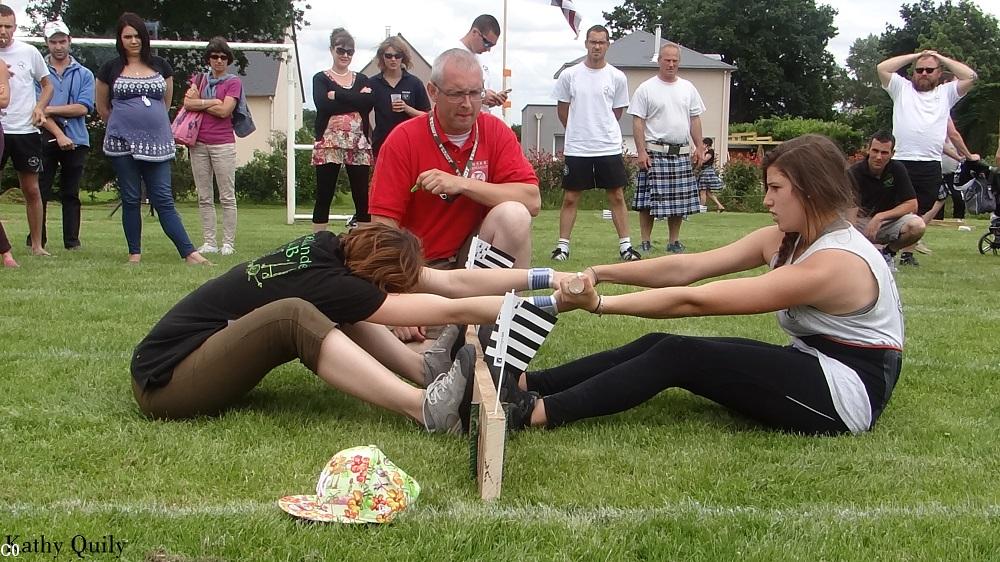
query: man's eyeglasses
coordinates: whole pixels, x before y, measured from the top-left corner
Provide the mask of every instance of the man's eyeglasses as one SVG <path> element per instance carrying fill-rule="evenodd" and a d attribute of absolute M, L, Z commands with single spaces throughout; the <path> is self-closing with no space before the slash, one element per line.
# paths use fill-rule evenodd
<path fill-rule="evenodd" d="M 351 48 L 335 47 L 335 51 L 338 55 L 342 55 L 353 56 L 356 50 Z"/>
<path fill-rule="evenodd" d="M 913 69 L 915 74 L 931 74 L 940 67 L 917 67 Z"/>
<path fill-rule="evenodd" d="M 385 59 L 395 59 L 400 60 L 403 58 L 403 54 L 399 53 L 392 53 L 386 52 L 382 54 Z"/>
<path fill-rule="evenodd" d="M 212 54 L 208 56 L 210 60 L 223 60 L 228 61 L 229 59 L 228 55 L 222 54 Z"/>
<path fill-rule="evenodd" d="M 447 92 L 449 91 L 440 90 L 445 99 L 451 103 L 462 103 L 468 97 L 471 102 L 481 102 L 485 97 L 485 90 L 481 89 L 473 89 L 475 90 Z"/>

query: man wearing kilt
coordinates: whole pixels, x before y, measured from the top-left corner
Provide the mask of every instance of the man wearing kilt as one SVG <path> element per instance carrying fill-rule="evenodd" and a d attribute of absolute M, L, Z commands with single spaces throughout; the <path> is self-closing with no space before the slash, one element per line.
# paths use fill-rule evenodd
<path fill-rule="evenodd" d="M 658 59 L 659 69 L 658 74 L 644 82 L 637 88 L 628 111 L 633 117 L 633 131 L 638 157 L 639 170 L 633 207 L 640 214 L 641 250 L 651 251 L 651 237 L 654 218 L 667 217 L 669 238 L 666 250 L 671 253 L 683 253 L 685 247 L 678 238 L 684 215 L 699 213 L 700 204 L 698 183 L 692 169 L 701 161 L 704 150 L 700 115 L 706 110 L 701 96 L 691 82 L 677 76 L 680 59 L 680 47 L 674 43 L 666 42 L 661 46 Z"/>

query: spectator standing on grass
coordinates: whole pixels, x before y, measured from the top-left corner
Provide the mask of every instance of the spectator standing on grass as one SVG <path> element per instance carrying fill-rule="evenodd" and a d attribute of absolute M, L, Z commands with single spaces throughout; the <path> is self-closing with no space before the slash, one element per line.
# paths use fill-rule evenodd
<path fill-rule="evenodd" d="M 636 143 L 639 167 L 633 207 L 639 214 L 643 250 L 652 249 L 653 218 L 667 218 L 668 242 L 666 251 L 670 253 L 684 253 L 685 247 L 679 238 L 683 217 L 700 212 L 699 186 L 692 169 L 702 161 L 704 150 L 700 115 L 706 111 L 702 98 L 693 84 L 677 75 L 680 62 L 680 47 L 667 41 L 659 50 L 657 75 L 643 82 L 636 90 L 629 112 L 633 117 L 633 133 Z"/>
<path fill-rule="evenodd" d="M 487 66 L 483 65 L 479 55 L 489 52 L 498 43 L 501 30 L 498 22 L 494 16 L 487 14 L 481 14 L 475 18 L 469 30 L 459 41 L 458 47 L 466 50 L 474 55 L 482 70 L 484 86 L 481 110 L 486 111 L 493 107 L 501 106 L 506 102 L 509 90 L 497 92 L 490 87 L 490 72 Z"/>
<path fill-rule="evenodd" d="M 53 190 L 57 171 L 59 172 L 59 200 L 61 204 L 63 244 L 67 250 L 80 249 L 81 203 L 79 193 L 85 165 L 90 149 L 90 139 L 85 117 L 94 109 L 95 81 L 93 73 L 70 56 L 71 38 L 68 27 L 60 20 L 45 24 L 43 31 L 49 53 L 46 61 L 54 91 L 52 99 L 45 109 L 46 121 L 42 126 L 42 169 L 39 179 L 43 208 L 42 243 L 47 244 L 45 220 L 48 202 L 55 199 Z"/>
<path fill-rule="evenodd" d="M 20 266 L 11 253 L 12 248 L 3 226 L 2 221 L 0 221 L 0 257 L 4 268 L 15 268 Z M 4 60 L 0 57 L 0 110 L 4 109 L 8 106 L 10 99 L 9 71 Z M 3 134 L 2 123 L 0 123 L 0 152 L 3 152 Z"/>
<path fill-rule="evenodd" d="M 330 51 L 333 58 L 332 68 L 316 73 L 313 78 L 313 98 L 317 111 L 314 131 L 316 139 L 312 154 L 312 163 L 316 171 L 316 198 L 312 220 L 314 232 L 327 230 L 330 207 L 335 196 L 337 180 L 342 166 L 346 169 L 356 213 L 347 225 L 352 227 L 361 222 L 369 222 L 369 175 L 372 158 L 369 116 L 374 104 L 374 98 L 367 76 L 348 69 L 355 52 L 354 38 L 343 28 L 336 28 L 330 34 Z"/>
<path fill-rule="evenodd" d="M 37 127 L 44 125 L 46 118 L 44 110 L 53 95 L 53 89 L 44 60 L 37 48 L 14 39 L 17 28 L 15 13 L 10 7 L 0 3 L 0 56 L 12 70 L 9 74 L 10 94 L 9 104 L 0 118 L 5 137 L 4 150 L 0 159 L 0 171 L 4 168 L 8 160 L 12 161 L 25 202 L 29 234 L 29 243 L 31 254 L 41 256 L 50 255 L 43 247 L 42 233 L 43 223 L 43 204 L 39 184 L 39 174 L 42 169 L 42 146 L 40 133 Z M 40 94 L 36 95 L 36 85 L 40 87 Z"/>
<path fill-rule="evenodd" d="M 392 36 L 385 39 L 379 46 L 376 53 L 377 64 L 381 72 L 371 78 L 370 83 L 374 98 L 375 125 L 372 137 L 373 156 L 377 159 L 381 146 L 392 130 L 400 124 L 414 117 L 422 116 L 432 108 L 425 87 L 419 78 L 407 71 L 412 64 L 410 51 L 400 36 Z"/>
<path fill-rule="evenodd" d="M 972 87 L 977 77 L 976 73 L 966 65 L 931 50 L 925 50 L 911 54 L 895 56 L 878 64 L 877 71 L 881 84 L 893 101 L 893 134 L 896 140 L 896 160 L 904 164 L 915 191 L 918 205 L 917 214 L 929 220 L 928 214 L 939 197 L 941 186 L 941 160 L 945 138 L 949 135 L 950 110 Z M 913 63 L 912 77 L 909 81 L 897 74 L 898 70 Z M 944 66 L 955 75 L 957 81 L 941 82 Z M 966 154 L 971 160 L 973 155 Z"/>
<path fill-rule="evenodd" d="M 564 152 L 565 162 L 562 184 L 563 196 L 559 220 L 559 240 L 551 255 L 552 260 L 563 261 L 570 257 L 570 240 L 578 210 L 578 205 L 584 191 L 596 188 L 605 190 L 615 229 L 619 238 L 618 254 L 621 260 L 630 261 L 641 259 L 641 255 L 632 246 L 628 222 L 628 212 L 624 198 L 624 189 L 627 179 L 623 157 L 622 138 L 619 120 L 629 102 L 627 79 L 622 71 L 609 64 L 605 59 L 610 43 L 608 30 L 604 26 L 596 25 L 587 30 L 585 41 L 587 54 L 583 61 L 565 70 L 559 75 L 553 95 L 558 102 L 558 116 L 566 131 Z"/>
<path fill-rule="evenodd" d="M 707 212 L 707 199 L 710 197 L 715 204 L 717 212 L 721 213 L 725 211 L 725 207 L 719 200 L 716 194 L 723 189 L 723 183 L 718 174 L 715 166 L 716 162 L 716 154 L 713 147 L 713 139 L 707 137 L 703 139 L 703 146 L 705 146 L 705 159 L 701 166 L 698 176 L 700 194 L 701 212 Z"/>
<path fill-rule="evenodd" d="M 97 72 L 96 101 L 98 114 L 108 124 L 102 149 L 110 159 L 116 174 L 122 205 L 122 222 L 129 254 L 128 263 L 141 262 L 141 242 L 142 220 L 140 209 L 141 183 L 145 183 L 150 202 L 157 214 L 161 227 L 183 259 L 190 264 L 205 264 L 209 263 L 195 248 L 188 237 L 174 204 L 171 180 L 171 161 L 175 156 L 175 147 L 168 112 L 173 89 L 173 70 L 167 61 L 151 54 L 150 37 L 144 21 L 135 13 L 125 12 L 120 16 L 116 28 L 116 47 L 119 56 L 105 63 Z"/>
<path fill-rule="evenodd" d="M 235 184 L 236 160 L 236 143 L 232 117 L 242 95 L 242 83 L 239 77 L 229 72 L 228 67 L 233 61 L 233 54 L 224 37 L 214 37 L 209 41 L 205 51 L 205 61 L 209 67 L 209 72 L 196 74 L 185 94 L 184 108 L 190 111 L 201 112 L 202 116 L 196 144 L 190 148 L 190 162 L 197 191 L 203 238 L 203 244 L 199 249 L 200 253 L 219 253 L 226 256 L 235 253 L 235 241 L 237 226 L 237 208 Z M 213 178 L 218 190 L 222 211 L 223 239 L 220 247 L 216 234 L 216 214 L 214 202 L 215 193 Z"/>

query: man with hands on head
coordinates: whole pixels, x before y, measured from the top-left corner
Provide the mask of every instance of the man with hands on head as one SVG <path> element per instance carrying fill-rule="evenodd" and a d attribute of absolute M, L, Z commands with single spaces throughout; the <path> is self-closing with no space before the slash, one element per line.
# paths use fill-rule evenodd
<path fill-rule="evenodd" d="M 434 106 L 426 115 L 410 119 L 395 128 L 382 146 L 375 167 L 370 198 L 372 220 L 411 231 L 421 240 L 425 257 L 431 267 L 450 269 L 463 266 L 472 235 L 476 235 L 515 258 L 514 267 L 523 268 L 531 262 L 531 221 L 541 208 L 537 177 L 521 150 L 514 134 L 500 119 L 480 111 L 484 92 L 482 70 L 472 53 L 454 48 L 439 56 L 434 63 L 427 89 Z M 406 341 L 424 341 L 424 328 L 397 329 L 397 336 Z"/>

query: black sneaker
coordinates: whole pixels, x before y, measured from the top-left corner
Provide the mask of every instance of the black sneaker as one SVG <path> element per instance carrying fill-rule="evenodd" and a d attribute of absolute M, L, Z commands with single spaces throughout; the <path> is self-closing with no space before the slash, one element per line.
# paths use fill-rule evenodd
<path fill-rule="evenodd" d="M 551 259 L 558 261 L 566 261 L 569 257 L 569 252 L 564 250 L 560 247 L 557 246 L 551 253 Z"/>
<path fill-rule="evenodd" d="M 536 402 L 540 397 L 537 393 L 517 389 L 517 393 L 510 398 L 512 399 L 503 404 L 506 417 L 506 427 L 508 432 L 518 431 L 530 428 L 531 424 L 531 415 L 534 409 Z"/>
<path fill-rule="evenodd" d="M 638 261 L 642 259 L 641 254 L 637 251 L 630 245 L 626 250 L 620 252 L 620 256 L 622 261 Z"/>
<path fill-rule="evenodd" d="M 909 266 L 919 266 L 919 264 L 912 252 L 901 252 L 900 257 L 899 264 Z"/>

